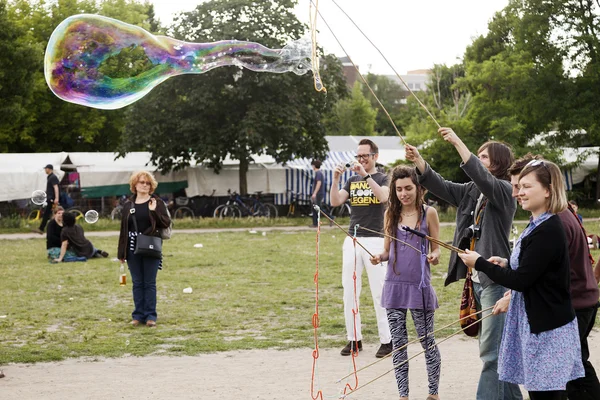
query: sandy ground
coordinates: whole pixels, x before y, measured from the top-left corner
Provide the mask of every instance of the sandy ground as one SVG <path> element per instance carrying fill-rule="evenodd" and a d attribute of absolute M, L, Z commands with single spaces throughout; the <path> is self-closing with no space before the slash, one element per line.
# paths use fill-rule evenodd
<path fill-rule="evenodd" d="M 208 399 L 212 400 L 241 399 L 282 400 L 311 399 L 312 349 L 298 349 L 287 351 L 261 350 L 226 352 L 188 357 L 129 357 L 96 360 L 74 359 L 60 362 L 33 364 L 10 364 L 2 367 L 6 376 L 0 380 L 0 399 L 32 399 L 62 400 L 67 399 Z M 477 341 L 458 335 L 439 345 L 442 356 L 442 370 L 440 394 L 443 399 L 474 399 L 481 363 L 477 357 Z M 321 388 L 325 399 L 337 399 L 344 384 L 335 382 L 352 371 L 352 358 L 339 356 L 339 349 L 322 349 L 318 361 L 316 388 Z M 392 368 L 391 359 L 387 359 L 358 373 L 359 389 L 347 399 L 396 399 L 398 396 L 393 372 L 371 383 L 367 383 Z M 427 380 L 423 355 L 410 361 L 410 394 L 412 399 L 425 399 L 427 395 Z M 377 360 L 374 356 L 378 346 L 365 344 L 364 349 L 356 359 L 358 369 Z M 600 370 L 600 331 L 590 335 L 591 361 Z M 409 347 L 409 355 L 420 351 L 420 347 Z M 349 382 L 354 385 L 352 377 Z"/>

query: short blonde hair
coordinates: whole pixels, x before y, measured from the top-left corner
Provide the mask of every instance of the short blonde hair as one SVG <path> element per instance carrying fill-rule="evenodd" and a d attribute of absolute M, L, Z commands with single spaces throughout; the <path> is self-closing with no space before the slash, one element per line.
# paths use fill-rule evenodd
<path fill-rule="evenodd" d="M 537 180 L 545 189 L 549 190 L 550 194 L 548 204 L 548 211 L 554 214 L 564 211 L 567 207 L 566 187 L 559 167 L 555 164 L 546 160 L 534 160 L 531 161 L 524 167 L 519 176 L 519 180 L 523 177 L 531 173 L 535 174 Z"/>
<path fill-rule="evenodd" d="M 157 181 L 151 173 L 147 171 L 135 171 L 131 176 L 129 180 L 130 190 L 133 194 L 137 194 L 136 187 L 137 183 L 142 179 L 140 178 L 145 178 L 150 184 L 150 188 L 149 193 L 152 194 L 156 189 L 158 185 Z"/>

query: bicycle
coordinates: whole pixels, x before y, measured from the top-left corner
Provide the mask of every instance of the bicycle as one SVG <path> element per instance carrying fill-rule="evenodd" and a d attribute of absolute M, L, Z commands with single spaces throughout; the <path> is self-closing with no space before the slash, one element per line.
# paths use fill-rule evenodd
<path fill-rule="evenodd" d="M 288 208 L 287 217 L 310 216 L 312 211 L 312 204 L 311 200 L 306 198 L 300 197 L 297 193 L 292 190 L 288 189 L 289 195 L 289 204 Z"/>
<path fill-rule="evenodd" d="M 345 203 L 339 206 L 335 207 L 334 207 L 329 210 L 331 215 L 335 217 L 349 217 L 351 214 L 351 208 L 348 200 Z"/>
<path fill-rule="evenodd" d="M 43 213 L 42 211 L 45 207 L 40 207 L 42 208 L 35 209 L 31 211 L 27 214 L 26 221 L 29 224 L 36 223 L 42 219 Z M 84 217 L 84 213 L 77 208 L 73 207 L 65 210 L 67 212 L 74 213 L 75 215 L 76 222 L 78 222 Z M 51 206 L 50 204 L 46 206 Z"/>
<path fill-rule="evenodd" d="M 260 198 L 261 192 L 257 192 L 253 195 L 251 197 L 243 198 L 235 192 L 228 190 L 229 200 L 224 204 L 217 207 L 213 213 L 213 217 L 218 218 L 249 216 L 260 217 L 275 218 L 279 215 L 277 209 L 274 204 L 261 202 Z M 246 205 L 245 201 L 251 201 L 250 205 Z"/>
<path fill-rule="evenodd" d="M 187 206 L 190 201 L 188 197 L 176 197 L 174 202 L 168 202 L 171 207 L 171 212 L 174 219 L 191 218 L 195 217 L 193 210 Z"/>

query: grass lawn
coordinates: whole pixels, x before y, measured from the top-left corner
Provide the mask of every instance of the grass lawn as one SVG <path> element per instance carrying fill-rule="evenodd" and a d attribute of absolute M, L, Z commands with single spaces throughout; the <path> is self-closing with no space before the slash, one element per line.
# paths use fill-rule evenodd
<path fill-rule="evenodd" d="M 85 356 L 89 357 L 158 354 L 178 355 L 240 349 L 313 347 L 311 320 L 315 304 L 315 231 L 282 231 L 261 233 L 258 227 L 258 233 L 241 232 L 178 234 L 164 244 L 165 252 L 164 269 L 158 274 L 158 326 L 154 329 L 143 327 L 133 328 L 128 324 L 133 306 L 129 276 L 127 286 L 121 288 L 118 283 L 119 263 L 111 260 L 116 256 L 117 237 L 92 237 L 94 245 L 109 252 L 111 257 L 80 263 L 49 264 L 45 258 L 45 240 L 0 240 L 4 258 L 0 268 L 0 317 L 0 354 L 0 365 L 12 362 L 38 362 Z M 345 342 L 341 278 L 341 250 L 344 234 L 338 229 L 323 229 L 320 246 L 320 344 L 324 347 L 342 347 Z M 461 284 L 442 287 L 450 252 L 442 248 L 442 259 L 439 266 L 433 268 L 432 279 L 441 305 L 436 315 L 436 325 L 440 327 L 457 319 Z M 364 341 L 374 343 L 378 341 L 374 312 L 365 273 L 361 301 Z M 442 239 L 451 240 L 454 227 L 442 227 Z M 183 294 L 185 287 L 193 287 L 193 294 Z M 454 331 L 449 329 L 437 336 L 442 337 Z M 200 242 L 203 248 L 193 247 Z"/>

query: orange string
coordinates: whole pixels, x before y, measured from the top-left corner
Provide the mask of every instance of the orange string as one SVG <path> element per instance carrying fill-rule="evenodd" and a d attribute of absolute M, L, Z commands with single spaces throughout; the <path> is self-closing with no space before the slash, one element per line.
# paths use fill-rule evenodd
<path fill-rule="evenodd" d="M 357 321 L 356 321 L 359 310 L 357 292 L 357 276 L 356 271 L 357 257 L 356 250 L 357 241 L 356 236 L 353 237 L 354 253 L 355 254 L 354 261 L 353 284 L 354 296 L 355 308 L 352 309 L 354 319 L 353 323 L 354 335 L 354 342 L 358 343 L 357 333 Z M 355 379 L 354 388 L 350 383 L 346 383 L 344 389 L 343 394 L 346 395 L 348 390 L 353 391 L 358 387 L 358 379 L 356 363 L 356 357 L 358 354 L 358 345 L 353 349 L 351 343 L 351 352 L 353 368 L 353 374 Z"/>
<path fill-rule="evenodd" d="M 319 356 L 318 335 L 317 331 L 320 324 L 319 313 L 319 249 L 320 227 L 320 218 L 318 218 L 316 241 L 316 270 L 314 275 L 315 291 L 315 311 L 312 317 L 312 323 L 313 327 L 315 348 L 312 353 L 313 359 L 311 382 L 311 396 L 313 400 L 317 400 L 318 399 L 323 400 L 323 394 L 321 390 L 318 390 L 315 395 L 314 389 L 315 383 L 315 372 Z M 317 212 L 316 210 L 312 212 Z"/>

